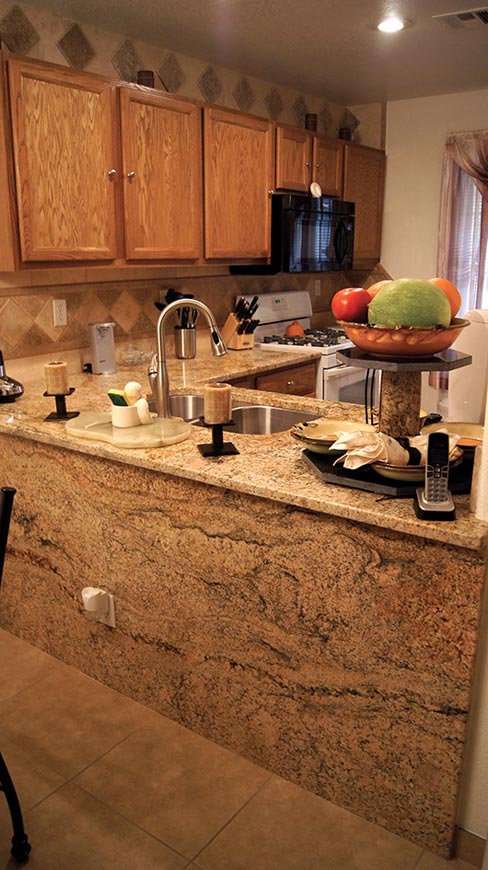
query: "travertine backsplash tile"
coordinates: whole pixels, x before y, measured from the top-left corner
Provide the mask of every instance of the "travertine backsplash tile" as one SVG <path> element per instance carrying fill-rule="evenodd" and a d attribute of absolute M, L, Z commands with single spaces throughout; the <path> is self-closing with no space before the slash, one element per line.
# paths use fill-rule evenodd
<path fill-rule="evenodd" d="M 0 342 L 6 359 L 16 359 L 36 354 L 59 354 L 67 350 L 88 348 L 88 328 L 88 323 L 110 321 L 116 323 L 114 332 L 117 343 L 146 338 L 155 341 L 159 312 L 154 304 L 171 286 L 183 293 L 187 293 L 207 304 L 214 313 L 218 323 L 223 324 L 238 295 L 299 289 L 304 289 L 310 292 L 314 314 L 311 321 L 315 327 L 335 322 L 330 310 L 330 300 L 337 290 L 355 283 L 368 284 L 385 277 L 380 266 L 371 275 L 347 275 L 341 272 L 326 273 L 320 277 L 321 287 L 320 297 L 316 297 L 314 291 L 317 275 L 307 276 L 278 275 L 271 277 L 256 276 L 242 277 L 226 275 L 189 277 L 177 275 L 152 280 L 102 281 L 90 283 L 34 288 L 28 287 L 24 294 L 18 289 L 10 296 L 0 296 Z M 53 298 L 65 298 L 67 303 L 67 327 L 53 327 L 52 302 Z"/>

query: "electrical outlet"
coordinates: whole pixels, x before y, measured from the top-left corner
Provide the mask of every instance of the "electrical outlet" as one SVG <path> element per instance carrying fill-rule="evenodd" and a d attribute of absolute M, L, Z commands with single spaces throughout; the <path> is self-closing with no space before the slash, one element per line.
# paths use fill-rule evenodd
<path fill-rule="evenodd" d="M 318 298 L 321 294 L 321 284 L 320 279 L 315 279 L 314 283 L 315 295 Z"/>
<path fill-rule="evenodd" d="M 65 299 L 53 299 L 52 303 L 53 305 L 53 325 L 56 327 L 62 327 L 67 325 L 67 308 Z"/>

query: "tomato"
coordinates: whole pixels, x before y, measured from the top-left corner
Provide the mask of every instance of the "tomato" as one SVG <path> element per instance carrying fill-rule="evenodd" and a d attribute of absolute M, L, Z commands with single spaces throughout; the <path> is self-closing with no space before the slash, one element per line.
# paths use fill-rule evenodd
<path fill-rule="evenodd" d="M 372 301 L 368 291 L 362 288 L 355 287 L 343 289 L 334 294 L 331 304 L 332 312 L 337 319 L 349 322 L 363 323 L 367 323 L 368 304 Z"/>

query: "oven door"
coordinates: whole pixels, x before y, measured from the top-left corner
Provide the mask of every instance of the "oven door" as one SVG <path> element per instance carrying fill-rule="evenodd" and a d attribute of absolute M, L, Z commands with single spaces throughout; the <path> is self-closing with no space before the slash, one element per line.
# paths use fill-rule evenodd
<path fill-rule="evenodd" d="M 328 401 L 352 403 L 362 405 L 377 405 L 379 394 L 379 374 L 377 371 L 374 383 L 372 402 L 370 394 L 371 378 L 368 387 L 368 395 L 365 394 L 367 369 L 344 365 L 335 368 L 323 370 L 323 398 Z"/>

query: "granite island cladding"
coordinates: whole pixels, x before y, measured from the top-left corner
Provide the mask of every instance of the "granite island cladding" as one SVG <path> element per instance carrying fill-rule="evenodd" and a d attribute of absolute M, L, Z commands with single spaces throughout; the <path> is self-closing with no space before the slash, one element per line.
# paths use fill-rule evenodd
<path fill-rule="evenodd" d="M 9 484 L 18 488 L 2 590 L 1 625 L 103 682 L 300 785 L 447 857 L 451 846 L 479 619 L 488 526 L 469 517 L 467 496 L 456 498 L 459 520 L 449 524 L 420 523 L 407 500 L 380 501 L 376 495 L 322 484 L 301 460 L 301 448 L 285 433 L 275 436 L 231 436 L 241 454 L 224 459 L 204 460 L 195 445 L 211 438 L 208 430 L 193 430 L 188 441 L 162 449 L 123 451 L 102 443 L 67 438 L 63 424 L 42 422 L 50 407 L 40 385 L 30 385 L 25 397 L 0 415 L 0 442 Z M 82 613 L 80 591 L 84 585 L 104 586 L 116 595 L 116 630 L 88 621 Z M 136 369 L 93 387 L 93 377 L 78 375 L 70 407 L 106 409 L 106 389 L 145 375 Z M 361 409 L 260 393 L 257 398 L 351 420 Z M 231 361 L 224 359 L 195 369 L 184 387 L 232 377 Z M 173 387 L 182 387 L 182 369 L 170 370 Z"/>

